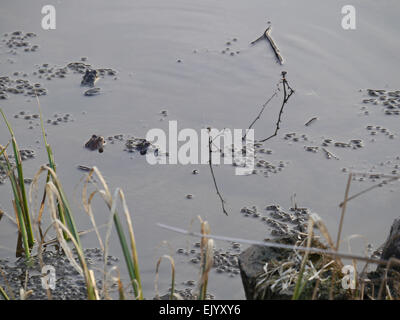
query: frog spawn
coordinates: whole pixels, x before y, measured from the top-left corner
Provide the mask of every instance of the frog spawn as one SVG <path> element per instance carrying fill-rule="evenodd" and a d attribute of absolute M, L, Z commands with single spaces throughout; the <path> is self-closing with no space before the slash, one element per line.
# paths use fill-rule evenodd
<path fill-rule="evenodd" d="M 362 171 L 358 169 L 358 173 L 354 168 L 342 168 L 342 172 L 347 174 L 350 170 L 352 172 L 353 176 L 352 180 L 356 182 L 364 182 L 377 183 L 381 182 L 380 186 L 388 184 L 388 180 L 393 177 L 400 175 L 400 154 L 388 160 L 379 162 L 378 164 L 373 165 L 368 169 Z"/>
<path fill-rule="evenodd" d="M 101 78 L 108 76 L 114 77 L 114 81 L 116 78 L 117 71 L 110 68 L 101 68 L 95 69 L 90 64 L 82 62 L 82 61 L 86 62 L 87 58 L 81 58 L 84 60 L 77 62 L 73 62 L 69 63 L 65 66 L 50 65 L 46 63 L 36 66 L 37 69 L 32 74 L 40 79 L 51 80 L 55 78 L 66 78 L 68 74 L 72 73 L 77 74 L 83 75 L 81 82 L 81 86 L 93 87 L 96 82 Z M 86 96 L 92 96 L 100 94 L 100 88 L 92 88 L 85 91 L 84 94 Z"/>
<path fill-rule="evenodd" d="M 63 123 L 73 122 L 74 120 L 69 113 L 65 113 L 67 114 L 54 114 L 52 120 L 51 118 L 46 120 L 46 123 L 49 124 L 56 125 L 54 126 L 59 125 Z"/>
<path fill-rule="evenodd" d="M 289 165 L 289 161 L 279 160 L 272 160 L 265 158 L 269 155 L 273 154 L 273 150 L 263 148 L 261 143 L 255 142 L 254 145 L 255 165 L 254 174 L 261 173 L 265 177 L 269 177 L 273 174 L 277 174 L 281 172 Z"/>
<path fill-rule="evenodd" d="M 134 137 L 126 140 L 125 147 L 124 151 L 126 151 L 130 153 L 135 153 L 139 152 L 141 156 L 142 155 L 146 155 L 149 152 L 153 152 L 156 157 L 157 157 L 161 155 L 161 153 L 158 147 L 154 145 L 145 139 L 141 138 L 134 138 Z"/>
<path fill-rule="evenodd" d="M 270 215 L 261 215 L 261 214 L 256 206 L 249 207 L 243 207 L 240 212 L 246 217 L 251 217 L 256 218 L 268 225 L 271 229 L 271 235 L 279 237 L 292 236 L 300 237 L 306 232 L 307 228 L 307 224 L 309 213 L 308 208 L 290 208 L 290 212 L 286 212 L 281 209 L 279 205 L 268 205 L 265 209 Z"/>
<path fill-rule="evenodd" d="M 276 174 L 282 171 L 290 162 L 282 160 L 277 160 L 263 159 L 262 157 L 267 155 L 271 155 L 273 151 L 269 149 L 262 148 L 263 144 L 255 141 L 254 145 L 248 144 L 239 148 L 232 145 L 224 149 L 224 152 L 220 152 L 222 157 L 233 156 L 232 164 L 234 167 L 238 167 L 249 168 L 249 174 L 261 174 L 265 177 L 269 177 L 272 174 Z M 249 161 L 245 157 L 248 151 L 249 153 L 249 157 L 254 154 L 254 168 L 250 171 L 250 165 Z"/>
<path fill-rule="evenodd" d="M 241 245 L 236 242 L 231 242 L 229 247 L 226 249 L 221 248 L 217 249 L 214 248 L 213 255 L 213 269 L 215 269 L 215 272 L 219 274 L 226 274 L 230 276 L 230 277 L 234 277 L 240 274 L 238 262 L 238 256 L 241 251 Z M 187 257 L 189 263 L 197 265 L 200 264 L 201 257 L 200 248 L 200 242 L 193 243 L 191 250 L 182 248 L 177 249 L 177 253 Z"/>
<path fill-rule="evenodd" d="M 264 148 L 262 143 L 256 142 L 254 144 L 255 151 L 256 155 L 258 153 L 269 155 L 273 154 L 273 150 L 267 149 Z"/>
<path fill-rule="evenodd" d="M 363 104 L 370 104 L 383 107 L 383 110 L 386 115 L 400 115 L 400 90 L 389 91 L 385 90 L 371 89 L 367 89 L 367 91 L 369 98 L 363 99 Z M 365 106 L 362 110 L 366 110 Z"/>
<path fill-rule="evenodd" d="M 192 290 L 191 288 L 179 289 L 175 288 L 174 290 L 174 294 L 178 296 L 179 296 L 180 299 L 185 300 L 198 300 L 198 290 Z M 171 292 L 171 288 L 170 288 L 168 293 L 165 294 L 161 296 L 158 296 L 154 297 L 154 300 L 170 300 Z M 182 283 L 186 286 L 194 286 L 196 282 L 192 280 L 189 280 Z M 214 300 L 215 296 L 214 295 L 210 293 L 206 293 L 205 300 Z"/>
<path fill-rule="evenodd" d="M 97 145 L 98 139 L 102 139 L 104 146 L 107 140 L 111 144 L 119 143 L 123 141 L 125 146 L 124 151 L 131 153 L 138 153 L 144 156 L 148 152 L 153 152 L 156 156 L 160 155 L 159 149 L 148 141 L 146 139 L 133 137 L 128 135 L 120 134 L 115 135 L 111 135 L 106 137 L 108 138 L 104 138 L 101 136 L 93 135 L 90 140 L 86 143 L 88 148 L 92 150 L 96 150 L 100 148 Z"/>
<path fill-rule="evenodd" d="M 395 134 L 388 129 L 378 125 L 376 126 L 371 125 L 367 125 L 366 128 L 371 136 L 375 136 L 381 134 L 379 135 L 384 135 L 390 139 L 394 139 L 395 138 Z M 374 142 L 375 140 L 376 139 L 372 139 L 371 142 Z"/>
<path fill-rule="evenodd" d="M 28 129 L 33 129 L 40 126 L 40 115 L 38 114 L 32 114 L 28 111 L 21 111 L 13 116 L 15 117 L 13 118 L 24 120 L 28 122 Z M 65 113 L 67 114 L 54 114 L 53 119 L 50 118 L 45 121 L 47 124 L 58 125 L 62 123 L 64 123 L 73 122 L 74 120 L 69 113 Z"/>
<path fill-rule="evenodd" d="M 356 150 L 364 147 L 364 142 L 360 139 L 352 139 L 347 142 L 339 141 L 335 141 L 331 138 L 323 138 L 318 142 L 314 142 L 314 139 L 310 139 L 306 134 L 288 133 L 284 135 L 284 140 L 288 140 L 288 141 L 297 143 L 300 142 L 310 142 L 314 144 L 312 145 L 308 144 L 304 145 L 304 150 L 308 152 L 315 153 L 322 151 L 327 159 L 334 159 L 339 160 L 339 158 L 331 151 L 327 149 L 327 147 L 346 148 Z"/>
<path fill-rule="evenodd" d="M 79 274 L 62 251 L 53 249 L 48 246 L 43 252 L 42 257 L 44 264 L 54 266 L 57 279 L 57 284 L 51 292 L 53 299 L 60 300 L 83 300 L 87 299 L 87 293 L 85 281 L 82 275 Z M 41 264 L 38 256 L 33 256 L 31 263 L 28 267 L 24 259 L 19 259 L 12 263 L 9 258 L 4 259 L 0 259 L 0 264 L 7 277 L 7 282 L 5 283 L 4 278 L 0 276 L 0 286 L 11 289 L 19 300 L 21 282 L 23 287 L 26 281 L 27 288 L 33 291 L 28 300 L 43 300 L 47 299 L 46 290 L 43 289 L 41 273 Z M 102 284 L 103 274 L 98 270 L 103 270 L 104 256 L 100 248 L 88 248 L 83 250 L 85 260 L 88 264 L 90 268 L 94 270 L 97 288 L 103 288 Z M 107 265 L 115 267 L 119 259 L 114 256 L 107 256 Z M 113 288 L 117 287 L 115 282 L 109 279 L 109 287 Z M 76 249 L 71 249 L 76 260 L 77 258 Z M 108 293 L 112 293 L 112 289 Z"/>
<path fill-rule="evenodd" d="M 221 51 L 222 54 L 226 54 L 230 56 L 234 56 L 239 54 L 240 53 L 240 49 L 238 48 L 236 48 L 235 44 L 237 44 L 238 40 L 237 38 L 233 38 L 229 40 L 225 43 L 225 48 L 222 50 Z"/>
<path fill-rule="evenodd" d="M 38 50 L 39 46 L 30 42 L 32 38 L 36 37 L 36 34 L 32 32 L 25 33 L 21 31 L 15 31 L 10 34 L 7 33 L 3 35 L 2 43 L 3 43 L 5 47 L 9 49 L 8 53 L 15 55 L 20 51 L 27 52 L 35 52 Z"/>
<path fill-rule="evenodd" d="M 3 157 L 1 157 L 0 160 L 0 185 L 4 184 L 8 178 L 7 171 L 7 165 Z M 30 160 L 35 158 L 35 151 L 31 149 L 20 149 L 20 156 L 22 161 Z M 8 157 L 12 165 L 15 166 L 15 162 L 14 155 L 10 154 Z M 31 181 L 32 180 L 27 178 L 23 180 L 26 183 L 30 183 Z"/>
<path fill-rule="evenodd" d="M 22 95 L 31 97 L 42 96 L 47 94 L 47 89 L 43 87 L 40 83 L 32 83 L 28 80 L 19 78 L 20 79 L 13 79 L 8 76 L 0 77 L 0 100 L 4 100 L 9 98 L 9 94 L 18 95 Z M 18 75 L 20 73 L 13 73 Z"/>
<path fill-rule="evenodd" d="M 41 65 L 36 65 L 36 70 L 32 72 L 32 75 L 37 77 L 38 79 L 42 79 L 51 80 L 55 78 L 65 78 L 68 73 L 68 68 L 66 67 L 51 66 L 47 63 L 45 63 Z"/>

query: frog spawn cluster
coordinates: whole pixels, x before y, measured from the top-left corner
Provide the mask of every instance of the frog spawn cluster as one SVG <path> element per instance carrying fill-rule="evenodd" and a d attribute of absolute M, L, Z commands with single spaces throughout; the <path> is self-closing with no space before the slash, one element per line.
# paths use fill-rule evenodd
<path fill-rule="evenodd" d="M 232 56 L 238 55 L 240 52 L 240 50 L 234 48 L 234 43 L 235 45 L 238 41 L 238 39 L 236 38 L 231 38 L 233 39 L 229 40 L 225 43 L 225 47 L 221 52 L 222 54 L 226 54 Z"/>
<path fill-rule="evenodd" d="M 249 151 L 254 155 L 255 162 L 254 163 L 254 168 L 251 173 L 254 174 L 261 174 L 265 177 L 269 177 L 273 174 L 280 173 L 289 163 L 288 161 L 280 160 L 271 160 L 263 157 L 273 154 L 273 150 L 263 148 L 263 144 L 255 141 L 254 146 L 249 144 L 241 148 L 235 147 L 232 145 L 230 150 L 234 156 L 235 160 L 231 163 L 235 167 L 242 167 L 246 168 L 246 160 L 241 157 L 246 156 L 246 152 Z M 221 156 L 226 156 L 227 152 L 222 152 Z"/>
<path fill-rule="evenodd" d="M 268 225 L 271 229 L 271 235 L 279 237 L 290 236 L 299 236 L 305 233 L 307 229 L 307 225 L 309 214 L 308 209 L 304 208 L 290 208 L 290 212 L 286 212 L 281 209 L 279 205 L 270 205 L 265 208 L 269 215 L 262 215 L 256 206 L 249 207 L 243 207 L 240 212 L 246 217 L 251 217 L 256 218 Z"/>
<path fill-rule="evenodd" d="M 384 161 L 379 162 L 379 163 L 374 165 L 369 169 L 364 172 L 353 172 L 353 176 L 352 180 L 354 181 L 363 182 L 367 181 L 372 183 L 381 182 L 381 186 L 388 184 L 387 179 L 388 181 L 389 177 L 398 175 L 400 172 L 400 157 L 399 155 L 391 159 Z M 342 168 L 342 172 L 347 174 L 350 170 L 347 168 Z"/>
<path fill-rule="evenodd" d="M 360 139 L 352 139 L 346 142 L 340 141 L 335 141 L 331 138 L 322 138 L 318 145 L 315 144 L 311 145 L 304 145 L 304 150 L 313 153 L 318 153 L 321 149 L 328 160 L 333 158 L 338 159 L 332 152 L 327 149 L 327 147 L 346 148 L 356 150 L 364 147 L 364 142 Z M 305 134 L 288 133 L 284 135 L 284 140 L 286 140 L 297 143 L 298 142 L 308 142 L 310 141 L 309 137 Z"/>
<path fill-rule="evenodd" d="M 388 129 L 378 125 L 377 126 L 371 125 L 367 125 L 366 130 L 368 130 L 368 131 L 371 136 L 375 136 L 379 134 L 382 134 L 386 136 L 390 139 L 394 139 L 395 138 L 395 134 Z M 373 139 L 372 141 L 374 141 Z"/>
<path fill-rule="evenodd" d="M 62 251 L 52 250 L 45 250 L 43 253 L 43 261 L 45 265 L 50 265 L 55 268 L 56 280 L 56 287 L 51 292 L 53 299 L 60 300 L 82 300 L 87 298 L 87 292 L 84 278 L 76 270 Z M 0 262 L 4 273 L 7 277 L 0 277 L 0 286 L 5 287 L 10 286 L 13 292 L 18 296 L 21 287 L 25 287 L 25 280 L 27 276 L 26 284 L 27 290 L 33 290 L 32 295 L 28 298 L 31 300 L 40 300 L 47 299 L 46 290 L 43 289 L 41 275 L 41 267 L 38 256 L 33 257 L 32 265 L 28 267 L 24 259 L 18 259 L 15 263 L 11 263 L 8 259 L 1 259 Z M 90 268 L 95 270 L 96 285 L 100 289 L 102 285 L 103 274 L 96 270 L 102 270 L 102 265 L 104 262 L 104 255 L 100 248 L 88 248 L 83 251 L 86 260 Z M 114 256 L 107 256 L 108 266 L 114 266 L 119 259 Z M 112 289 L 116 288 L 116 284 L 113 282 L 109 285 Z M 74 256 L 77 257 L 75 248 L 73 250 Z M 6 278 L 8 283 L 3 283 Z"/>
<path fill-rule="evenodd" d="M 107 76 L 113 77 L 115 81 L 117 72 L 117 71 L 110 68 L 101 68 L 95 69 L 92 65 L 82 62 L 84 61 L 86 62 L 87 58 L 81 58 L 82 61 L 77 62 L 73 62 L 69 63 L 65 66 L 61 67 L 55 66 L 51 66 L 47 63 L 37 66 L 37 71 L 33 72 L 33 75 L 37 76 L 40 79 L 52 80 L 54 78 L 64 78 L 71 72 L 75 74 L 79 74 L 83 75 L 81 82 L 81 86 L 93 87 L 96 82 L 101 78 L 105 78 Z M 100 88 L 90 88 L 84 92 L 84 96 L 92 96 L 96 95 L 100 93 Z"/>
<path fill-rule="evenodd" d="M 40 83 L 32 83 L 28 80 L 19 78 L 17 79 L 13 79 L 8 76 L 0 77 L 0 100 L 4 100 L 9 98 L 9 94 L 29 96 L 30 97 L 41 96 L 47 94 L 47 89 L 43 87 Z M 14 74 L 19 75 L 16 71 Z"/>
<path fill-rule="evenodd" d="M 25 52 L 34 52 L 38 50 L 39 46 L 35 44 L 31 44 L 30 41 L 32 38 L 36 37 L 36 34 L 32 32 L 24 33 L 21 31 L 15 31 L 10 34 L 7 33 L 3 35 L 2 43 L 9 49 L 8 53 L 15 55 L 22 49 Z"/>
<path fill-rule="evenodd" d="M 96 69 L 86 62 L 87 58 L 83 57 L 80 62 L 71 62 L 64 66 L 51 65 L 48 63 L 44 63 L 40 65 L 36 65 L 34 71 L 30 74 L 39 79 L 50 80 L 57 78 L 66 78 L 69 73 L 76 73 L 85 75 L 87 71 L 96 73 L 95 79 L 100 78 L 105 78 L 107 75 L 116 79 L 117 70 L 109 68 L 100 68 Z M 22 79 L 31 75 L 26 72 L 14 71 L 11 75 L 16 77 L 20 76 L 22 78 L 13 79 L 9 76 L 4 76 L 0 77 L 0 100 L 9 98 L 9 94 L 23 94 L 26 96 L 32 97 L 46 95 L 49 91 L 39 83 L 32 83 L 26 79 Z M 37 36 L 33 33 L 29 32 L 25 34 L 19 31 L 15 31 L 10 36 L 7 34 L 3 36 L 10 39 L 3 39 L 3 43 L 10 48 L 16 48 L 25 47 L 25 51 L 36 51 L 38 47 L 37 45 L 30 46 L 30 45 L 27 39 Z M 88 90 L 83 93 L 87 96 L 91 96 L 99 94 L 101 88 L 93 88 Z M 94 80 L 90 86 L 94 85 Z"/>
<path fill-rule="evenodd" d="M 238 242 L 232 242 L 227 249 L 218 248 L 220 249 L 214 249 L 213 254 L 213 268 L 217 274 L 226 274 L 230 277 L 234 277 L 240 274 L 238 262 L 238 255 L 240 254 L 241 246 Z M 201 256 L 200 249 L 200 242 L 193 243 L 191 250 L 182 248 L 177 249 L 177 253 L 187 257 L 189 262 L 196 265 L 200 263 Z M 189 280 L 186 285 L 190 286 L 194 284 L 194 281 Z"/>
<path fill-rule="evenodd" d="M 374 89 L 367 89 L 367 93 L 372 98 L 364 99 L 362 103 L 369 104 L 379 106 L 383 106 L 384 113 L 387 115 L 400 115 L 400 90 L 391 91 Z"/>
<path fill-rule="evenodd" d="M 0 185 L 4 184 L 7 179 L 8 179 L 7 170 L 7 165 L 5 159 L 2 157 L 0 160 Z M 25 160 L 33 159 L 35 156 L 35 151 L 30 149 L 20 149 L 20 156 L 22 161 L 27 161 Z M 8 157 L 12 165 L 15 165 L 14 155 L 8 155 Z M 26 183 L 30 183 L 31 181 L 32 180 L 27 178 L 23 181 Z"/>

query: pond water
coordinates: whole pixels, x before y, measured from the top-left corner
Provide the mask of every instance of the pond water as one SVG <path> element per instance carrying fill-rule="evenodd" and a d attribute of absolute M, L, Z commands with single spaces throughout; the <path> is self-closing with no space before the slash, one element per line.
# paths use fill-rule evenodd
<path fill-rule="evenodd" d="M 177 283 L 198 277 L 198 266 L 176 252 L 177 248 L 191 246 L 196 240 L 158 228 L 158 222 L 199 231 L 198 215 L 208 221 L 213 234 L 258 240 L 270 237 L 268 227 L 257 219 L 243 217 L 241 207 L 255 205 L 263 215 L 267 205 L 278 204 L 285 209 L 292 207 L 294 195 L 298 206 L 308 208 L 322 217 L 335 240 L 340 216 L 339 204 L 343 199 L 349 171 L 391 173 L 400 165 L 400 140 L 399 115 L 386 115 L 382 104 L 363 103 L 369 96 L 366 89 L 400 90 L 400 79 L 398 73 L 400 45 L 398 38 L 400 29 L 398 1 L 355 1 L 357 24 L 355 30 L 344 30 L 341 25 L 343 1 L 292 0 L 270 1 L 204 0 L 200 1 L 162 0 L 133 1 L 123 0 L 37 1 L 3 0 L 0 6 L 0 40 L 9 39 L 12 31 L 35 32 L 29 42 L 40 46 L 36 52 L 26 52 L 18 47 L 14 55 L 4 42 L 0 42 L 0 75 L 18 79 L 13 72 L 28 73 L 25 78 L 46 88 L 48 93 L 40 98 L 45 120 L 69 114 L 72 120 L 54 125 L 46 123 L 47 136 L 54 152 L 60 178 L 71 202 L 80 231 L 92 227 L 80 203 L 83 172 L 77 169 L 77 165 L 98 166 L 111 188 L 121 187 L 125 193 L 132 216 L 138 247 L 145 296 L 150 299 L 154 294 L 155 265 L 160 254 L 173 253 L 177 266 Z M 265 177 L 263 173 L 237 177 L 232 165 L 214 166 L 214 172 L 229 215 L 224 215 L 207 165 L 149 165 L 144 156 L 124 151 L 124 142 L 108 143 L 103 153 L 92 152 L 82 147 L 92 134 L 111 136 L 120 134 L 144 138 L 148 130 L 158 127 L 168 132 L 168 121 L 177 120 L 178 129 L 192 128 L 198 131 L 209 126 L 216 128 L 247 128 L 274 90 L 283 69 L 295 93 L 286 104 L 278 135 L 264 143 L 264 148 L 273 151 L 262 158 L 276 165 L 283 161 L 283 170 Z M 377 247 L 384 241 L 394 218 L 398 218 L 399 184 L 388 184 L 349 202 L 344 222 L 343 239 L 356 233 L 364 237 L 352 240 L 352 252 L 363 253 L 365 241 Z M 35 159 L 25 161 L 26 176 L 32 178 L 41 165 L 47 161 L 38 122 L 13 117 L 20 112 L 39 113 L 35 98 L 10 93 L 0 104 L 10 120 L 21 148 L 35 150 Z M 32 73 L 44 65 L 62 67 L 83 57 L 95 68 L 111 68 L 117 71 L 116 76 L 106 76 L 95 84 L 102 89 L 99 95 L 86 97 L 80 84 L 82 75 L 69 72 L 65 78 L 40 78 Z M 240 276 L 230 277 L 212 270 L 208 289 L 216 298 L 244 299 Z M 271 101 L 255 125 L 255 139 L 263 139 L 274 132 L 282 96 Z M 16 227 L 4 217 L 0 224 L 0 257 L 13 257 L 16 239 Z M 284 66 L 278 64 L 267 40 L 248 45 L 264 32 L 268 21 L 272 22 L 272 35 L 285 60 Z M 56 7 L 56 30 L 41 29 L 41 7 L 50 3 Z M 12 216 L 11 193 L 8 183 L 0 186 L 0 208 Z M 106 207 L 97 199 L 94 208 L 98 224 L 104 223 L 108 217 Z M 362 148 L 335 148 L 334 143 L 362 139 Z M 360 180 L 351 184 L 351 194 L 373 185 L 371 179 Z M 326 159 L 321 145 L 325 139 L 333 139 L 327 148 L 340 159 Z M 169 272 L 166 264 L 161 272 L 160 287 L 165 290 L 169 282 Z M 96 237 L 92 234 L 84 237 L 85 247 L 97 247 Z M 0 125 L 0 144 L 5 145 L 9 138 L 5 125 Z M 115 234 L 111 244 L 112 254 L 122 257 Z M 304 146 L 319 146 L 318 152 L 307 152 Z M 295 133 L 299 139 L 284 139 L 287 133 Z M 228 248 L 228 243 L 216 242 L 218 248 Z M 314 116 L 318 119 L 308 126 L 303 125 Z M 122 271 L 126 278 L 125 268 L 121 259 Z M 345 240 L 341 248 L 348 251 Z M 167 116 L 160 114 L 167 109 Z"/>

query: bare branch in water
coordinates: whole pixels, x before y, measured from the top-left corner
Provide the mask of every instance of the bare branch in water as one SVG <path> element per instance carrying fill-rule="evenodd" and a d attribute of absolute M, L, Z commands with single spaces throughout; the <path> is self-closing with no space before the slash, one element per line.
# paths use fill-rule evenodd
<path fill-rule="evenodd" d="M 291 96 L 295 91 L 291 88 L 287 80 L 286 79 L 286 71 L 282 71 L 282 80 L 284 96 L 281 108 L 279 113 L 278 120 L 277 120 L 275 132 L 270 136 L 262 140 L 260 140 L 260 142 L 264 142 L 276 136 L 280 128 L 279 124 L 280 125 L 284 107 L 287 103 Z"/>
<path fill-rule="evenodd" d="M 316 117 L 311 118 L 309 121 L 308 120 L 305 124 L 305 126 L 309 126 L 310 125 L 319 118 Z"/>
<path fill-rule="evenodd" d="M 331 152 L 325 148 L 323 147 L 322 149 L 324 152 L 328 160 L 329 159 L 334 158 L 334 159 L 339 160 L 339 158 Z"/>
<path fill-rule="evenodd" d="M 258 120 L 259 120 L 266 107 L 271 100 L 276 96 L 277 96 L 277 91 L 280 89 L 277 89 L 272 95 L 263 105 L 259 113 L 255 119 L 253 121 L 248 128 L 248 130 L 250 130 L 256 122 Z M 242 138 L 242 140 L 245 140 L 247 135 L 247 132 Z"/>
<path fill-rule="evenodd" d="M 272 29 L 272 28 L 270 25 L 259 38 L 251 42 L 250 44 L 253 45 L 260 40 L 265 39 L 267 39 L 269 42 L 272 48 L 277 59 L 282 66 L 284 62 L 284 61 L 279 49 L 275 43 L 275 42 L 271 36 L 270 33 Z"/>
<path fill-rule="evenodd" d="M 219 190 L 216 180 L 212 165 L 212 150 L 213 140 L 210 134 L 209 136 L 209 145 L 208 143 L 209 149 L 209 165 L 211 173 L 216 191 L 216 192 L 219 197 L 220 198 L 223 212 L 224 213 L 228 216 L 228 214 L 225 208 L 225 201 L 222 196 Z M 210 133 L 210 128 L 208 128 L 208 129 Z"/>
<path fill-rule="evenodd" d="M 346 203 L 356 198 L 361 195 L 370 191 L 376 188 L 381 187 L 385 184 L 395 181 L 400 179 L 400 176 L 393 176 L 379 175 L 382 177 L 387 177 L 387 180 L 384 180 L 381 182 L 365 189 L 349 197 L 348 198 L 346 202 Z M 345 202 L 341 202 L 339 206 L 341 208 L 344 206 Z M 352 174 L 355 175 L 355 173 Z"/>

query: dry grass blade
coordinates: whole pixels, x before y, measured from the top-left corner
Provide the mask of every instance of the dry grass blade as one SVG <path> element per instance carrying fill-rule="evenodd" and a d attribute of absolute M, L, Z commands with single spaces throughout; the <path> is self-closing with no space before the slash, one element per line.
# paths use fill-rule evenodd
<path fill-rule="evenodd" d="M 310 252 L 306 251 L 302 260 L 298 277 L 293 295 L 292 300 L 296 300 L 299 299 L 305 285 L 307 281 L 307 279 L 306 278 L 303 282 L 303 277 L 305 269 L 306 264 L 308 260 L 309 253 Z M 313 237 L 313 230 L 314 222 L 311 216 L 308 223 L 307 238 L 307 248 L 310 248 L 311 246 L 312 241 Z"/>
<path fill-rule="evenodd" d="M 0 266 L 0 272 L 4 280 L 4 282 L 6 286 L 10 296 L 11 296 L 11 299 L 15 300 L 15 295 L 8 281 L 5 273 Z"/>
<path fill-rule="evenodd" d="M 95 185 L 99 194 L 100 194 L 110 211 L 113 218 L 126 263 L 131 281 L 135 294 L 139 299 L 143 299 L 141 282 L 135 237 L 134 236 L 133 227 L 128 208 L 123 191 L 119 188 L 115 189 L 114 196 L 112 196 L 105 180 L 100 171 L 94 166 L 88 173 L 85 181 L 82 195 L 84 206 L 89 206 L 89 202 L 87 196 L 87 189 L 89 184 L 92 180 L 92 176 L 95 174 L 98 179 L 99 179 L 102 189 L 96 184 Z M 123 211 L 127 222 L 130 241 L 131 251 L 130 251 L 120 219 L 116 209 L 119 198 L 123 207 Z"/>
<path fill-rule="evenodd" d="M 57 217 L 57 213 L 56 204 L 54 196 L 58 199 L 59 202 L 62 201 L 60 192 L 51 181 L 46 184 L 46 188 L 47 198 L 53 222 L 52 223 L 55 228 L 58 239 L 61 246 L 63 250 L 70 262 L 80 274 L 84 276 L 87 288 L 88 298 L 91 300 L 96 300 L 98 297 L 97 290 L 95 286 L 93 286 L 93 280 L 88 268 L 86 262 L 81 245 L 76 238 L 72 233 Z M 72 251 L 69 247 L 64 237 L 64 232 L 68 235 L 73 243 L 77 252 L 80 263 L 82 268 L 77 264 L 74 258 Z"/>
<path fill-rule="evenodd" d="M 161 262 L 163 258 L 169 260 L 171 265 L 171 285 L 170 300 L 174 300 L 175 288 L 175 264 L 174 260 L 171 256 L 167 255 L 162 255 L 158 260 L 156 266 L 155 289 L 156 297 L 157 298 L 159 298 L 158 282 L 159 278 L 159 270 Z"/>
<path fill-rule="evenodd" d="M 343 263 L 340 258 L 341 257 L 345 257 L 344 254 L 334 254 L 335 251 L 337 251 L 329 232 L 325 224 L 321 218 L 320 217 L 320 216 L 315 213 L 312 213 L 311 215 L 315 225 L 316 225 L 318 229 L 327 242 L 332 251 L 326 253 L 329 255 L 333 255 L 331 256 L 336 257 L 336 261 L 338 265 L 339 265 L 341 269 L 343 267 Z"/>
<path fill-rule="evenodd" d="M 390 269 L 392 265 L 400 265 L 400 260 L 395 258 L 390 258 L 388 261 L 387 265 L 386 265 L 384 277 L 382 279 L 381 285 L 378 294 L 378 298 L 376 299 L 381 300 L 382 298 L 382 297 L 384 289 L 388 292 L 389 297 L 391 297 L 390 291 L 388 291 L 387 283 L 388 279 L 388 274 Z"/>
<path fill-rule="evenodd" d="M 201 236 L 202 234 L 200 245 L 201 258 L 200 263 L 200 277 L 198 285 L 199 289 L 199 293 L 198 300 L 205 300 L 206 296 L 208 281 L 208 276 L 213 264 L 213 258 L 214 240 L 207 238 L 210 233 L 210 228 L 208 222 L 201 219 L 201 217 L 198 217 L 201 223 Z"/>
<path fill-rule="evenodd" d="M 91 204 L 94 197 L 97 192 L 97 190 L 91 193 L 86 202 L 86 193 L 83 194 L 83 202 L 85 211 L 88 215 L 93 226 L 97 237 L 98 239 L 101 250 L 104 252 L 104 245 L 102 240 L 96 223 L 95 220 Z"/>
<path fill-rule="evenodd" d="M 350 173 L 348 179 L 347 183 L 346 188 L 343 205 L 342 206 L 342 210 L 341 215 L 338 232 L 337 237 L 336 246 L 336 250 L 339 250 L 340 241 L 344 218 L 345 213 L 348 200 L 348 198 L 351 182 L 352 177 L 352 173 Z"/>
<path fill-rule="evenodd" d="M 10 299 L 3 288 L 0 286 L 0 294 L 3 298 L 5 300 L 10 300 Z"/>
<path fill-rule="evenodd" d="M 346 202 L 348 202 L 370 191 L 379 187 L 381 187 L 385 184 L 395 181 L 400 179 L 400 176 L 379 175 L 388 179 L 381 182 L 363 190 L 349 197 L 348 198 Z M 345 202 L 340 203 L 339 207 L 341 207 L 345 204 L 344 203 Z"/>
<path fill-rule="evenodd" d="M 79 235 L 76 226 L 69 204 L 64 192 L 60 181 L 57 176 L 56 172 L 50 166 L 43 165 L 34 176 L 31 185 L 29 192 L 29 199 L 32 203 L 32 194 L 35 187 L 38 183 L 38 180 L 41 174 L 46 171 L 51 175 L 51 181 L 47 182 L 46 186 L 51 182 L 51 184 L 57 191 L 57 213 L 59 218 L 63 224 L 67 226 L 70 232 L 74 237 L 77 243 L 81 246 Z M 64 237 L 68 240 L 68 235 L 64 231 Z M 48 196 L 47 192 L 47 188 L 45 188 L 46 195 Z"/>
<path fill-rule="evenodd" d="M 111 272 L 115 270 L 117 272 L 117 276 L 115 277 L 112 276 L 111 277 L 113 281 L 117 283 L 118 288 L 119 300 L 126 300 L 126 296 L 125 291 L 123 284 L 121 280 L 119 269 L 115 266 L 111 268 L 109 272 L 110 274 L 111 275 Z M 110 299 L 107 292 L 106 294 L 105 292 L 106 296 L 105 294 L 106 299 Z"/>
<path fill-rule="evenodd" d="M 91 288 L 93 288 L 95 299 L 93 300 L 100 300 L 99 294 L 96 286 L 96 282 L 94 272 L 93 270 L 88 269 L 88 280 L 90 283 Z"/>
<path fill-rule="evenodd" d="M 40 266 L 41 270 L 42 270 L 45 264 L 44 265 L 43 256 L 43 247 L 45 238 L 48 232 L 52 229 L 53 225 L 51 223 L 51 225 L 47 227 L 47 228 L 42 236 L 38 246 L 38 254 Z M 49 286 L 47 286 L 46 291 L 46 295 L 47 293 L 48 300 L 52 300 L 52 295 Z M 38 228 L 36 229 L 39 229 L 39 223 L 37 223 Z"/>
<path fill-rule="evenodd" d="M 104 250 L 103 254 L 104 266 L 104 275 L 108 274 L 106 269 L 107 269 L 109 246 L 114 218 L 112 214 L 111 213 L 108 221 L 106 225 L 107 227 L 105 239 Z M 104 277 L 103 286 L 103 293 L 106 297 L 108 294 L 107 282 L 105 278 Z"/>
<path fill-rule="evenodd" d="M 75 260 L 72 251 L 69 246 L 63 235 L 63 228 L 59 226 L 59 221 L 64 227 L 64 224 L 58 219 L 57 214 L 57 208 L 56 210 L 54 195 L 60 200 L 60 196 L 57 189 L 52 182 L 47 182 L 46 187 L 47 199 L 49 204 L 49 208 L 51 213 L 51 217 L 55 228 L 58 241 L 64 252 L 66 256 L 69 260 L 71 264 L 76 270 L 80 275 L 84 275 L 82 269 Z M 73 242 L 75 246 L 80 248 L 80 247 L 74 238 Z M 77 253 L 81 256 L 80 252 Z M 83 252 L 82 255 L 83 257 Z"/>

